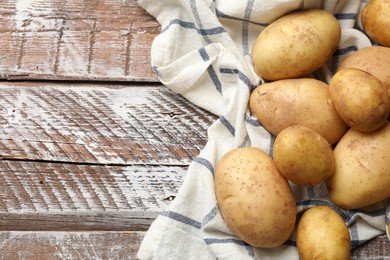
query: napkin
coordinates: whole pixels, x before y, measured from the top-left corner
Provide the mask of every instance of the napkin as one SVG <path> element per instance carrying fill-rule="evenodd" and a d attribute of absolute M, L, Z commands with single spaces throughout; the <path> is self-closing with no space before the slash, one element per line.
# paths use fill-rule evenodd
<path fill-rule="evenodd" d="M 141 244 L 137 257 L 141 259 L 222 259 L 299 259 L 295 239 L 295 230 L 289 239 L 280 247 L 269 249 L 255 248 L 236 237 L 226 225 L 220 213 L 214 191 L 214 172 L 217 162 L 226 152 L 237 147 L 256 146 L 271 155 L 274 139 L 251 114 L 248 108 L 248 101 L 251 90 L 265 82 L 254 73 L 251 61 L 251 49 L 254 41 L 263 28 L 281 16 L 295 10 L 313 8 L 321 8 L 335 15 L 342 28 L 342 35 L 339 47 L 330 61 L 309 76 L 329 82 L 337 66 L 346 56 L 359 49 L 373 44 L 362 31 L 360 13 L 367 1 L 343 0 L 318 1 L 310 0 L 276 0 L 272 1 L 240 0 L 230 1 L 220 0 L 138 0 L 139 5 L 156 18 L 163 29 L 153 42 L 151 50 L 152 65 L 162 84 L 181 95 L 194 104 L 215 114 L 219 118 L 207 129 L 208 141 L 198 156 L 190 164 L 182 185 L 176 197 L 166 210 L 159 215 L 147 232 Z M 345 210 L 334 205 L 328 199 L 326 186 L 322 183 L 314 187 L 298 187 L 290 182 L 297 204 L 298 217 L 308 208 L 318 205 L 327 205 L 335 209 L 343 218 L 347 224 L 351 235 L 351 243 L 353 248 L 377 236 L 385 233 L 387 222 L 390 216 L 390 206 L 384 202 L 365 210 Z"/>

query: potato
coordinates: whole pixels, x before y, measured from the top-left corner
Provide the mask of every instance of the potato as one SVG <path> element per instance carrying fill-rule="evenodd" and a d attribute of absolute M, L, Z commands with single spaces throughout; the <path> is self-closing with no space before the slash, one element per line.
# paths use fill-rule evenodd
<path fill-rule="evenodd" d="M 383 83 L 387 90 L 390 100 L 390 48 L 379 46 L 370 46 L 358 50 L 350 55 L 342 61 L 338 67 L 338 70 L 341 70 L 345 68 L 355 68 L 360 69 L 369 73 L 376 77 Z"/>
<path fill-rule="evenodd" d="M 331 14 L 325 11 L 318 9 L 311 9 L 307 10 L 293 12 L 278 19 L 261 31 L 254 43 L 252 50 L 252 60 L 255 72 L 264 79 L 269 80 L 276 80 L 300 77 L 316 70 L 329 60 L 339 44 L 341 35 L 341 31 L 340 26 L 336 18 Z"/>
<path fill-rule="evenodd" d="M 224 155 L 220 160 L 217 165 L 215 173 L 215 191 L 220 211 L 226 223 L 233 233 L 252 246 L 268 248 L 279 246 L 289 238 L 293 231 L 296 218 L 296 206 L 292 191 L 286 179 L 277 170 L 272 159 L 265 153 L 258 148 L 254 147 L 246 147 L 232 150 Z"/>
<path fill-rule="evenodd" d="M 334 150 L 336 166 L 334 173 L 326 180 L 330 200 L 337 205 L 345 209 L 356 209 L 371 205 L 390 197 L 390 124 L 388 121 L 384 126 L 377 130 L 369 133 L 363 133 L 350 129 L 341 139 Z"/>
<path fill-rule="evenodd" d="M 384 46 L 390 47 L 390 31 L 388 27 L 390 23 L 390 0 L 370 0 L 366 5 L 362 11 L 361 18 L 362 24 L 365 32 L 371 39 Z"/>
<path fill-rule="evenodd" d="M 335 163 L 332 146 L 319 134 L 308 128 L 300 126 L 292 126 L 285 129 L 279 133 L 274 142 L 273 157 L 277 168 L 287 179 L 299 185 L 306 186 L 313 186 L 325 181 L 333 172 L 335 167 Z"/>
<path fill-rule="evenodd" d="M 390 239 L 390 221 L 388 221 L 387 228 L 387 234 Z"/>
<path fill-rule="evenodd" d="M 348 128 L 337 113 L 330 98 L 327 84 L 318 80 L 309 78 L 303 78 L 299 79 L 290 79 L 275 81 L 261 85 L 254 90 L 250 96 L 249 105 L 251 111 L 256 118 L 269 132 L 276 136 L 284 129 L 293 125 L 299 125 L 307 127 L 320 134 L 332 145 L 338 141 Z"/>
<path fill-rule="evenodd" d="M 387 94 L 387 91 L 379 79 L 368 73 L 362 70 L 353 68 L 344 68 L 346 69 L 339 70 L 332 78 L 329 84 L 329 92 L 332 100 L 337 112 L 346 124 L 357 131 L 368 132 L 375 130 L 385 124 L 390 113 L 390 101 Z"/>
<path fill-rule="evenodd" d="M 325 260 L 327 259 L 331 260 L 344 259 L 348 260 L 350 257 L 351 249 L 350 236 L 348 228 L 343 219 L 335 210 L 327 206 L 316 206 L 305 211 L 298 223 L 296 241 L 299 254 L 301 260 L 310 259 L 321 259 Z"/>

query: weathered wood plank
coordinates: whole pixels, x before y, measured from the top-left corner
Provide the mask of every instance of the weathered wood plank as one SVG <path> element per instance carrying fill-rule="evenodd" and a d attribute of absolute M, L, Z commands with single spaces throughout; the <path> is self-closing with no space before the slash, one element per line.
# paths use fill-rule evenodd
<path fill-rule="evenodd" d="M 140 244 L 144 236 L 144 232 L 0 232 L 0 259 L 15 260 L 46 260 L 69 259 L 136 259 L 136 255 Z"/>
<path fill-rule="evenodd" d="M 160 85 L 151 85 L 135 86 L 102 84 L 101 88 L 93 84 L 78 84 L 74 87 L 71 83 L 23 82 L 0 82 L 0 157 L 14 159 L 88 163 L 111 164 L 187 165 L 199 152 L 207 141 L 207 128 L 217 117 L 195 106 L 180 96 Z"/>
<path fill-rule="evenodd" d="M 183 180 L 187 167 L 141 166 L 113 166 L 26 162 L 11 161 L 3 160 L 0 164 L 0 230 L 146 230 L 156 216 L 166 208 L 176 195 Z"/>
<path fill-rule="evenodd" d="M 5 259 L 27 259 L 31 260 L 60 259 L 135 259 L 141 242 L 145 234 L 144 232 L 16 232 L 0 232 L 0 255 Z M 390 259 L 390 251 L 389 242 L 385 236 L 381 236 L 368 243 L 352 251 L 351 255 L 351 259 L 365 259 L 369 260 L 386 259 Z"/>
<path fill-rule="evenodd" d="M 45 0 L 0 0 L 0 74 L 0 78 L 9 79 L 55 79 L 141 81 L 157 81 L 157 78 L 150 65 L 150 48 L 152 40 L 160 31 L 160 27 L 156 20 L 139 7 L 135 0 L 118 1 L 108 0 L 81 1 Z"/>

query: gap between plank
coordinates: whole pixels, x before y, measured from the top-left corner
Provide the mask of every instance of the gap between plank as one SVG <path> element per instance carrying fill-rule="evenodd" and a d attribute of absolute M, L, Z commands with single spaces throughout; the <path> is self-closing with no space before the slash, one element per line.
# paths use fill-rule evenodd
<path fill-rule="evenodd" d="M 187 163 L 106 163 L 84 162 L 62 161 L 46 160 L 38 159 L 18 158 L 8 157 L 0 155 L 0 160 L 3 161 L 8 161 L 27 162 L 44 163 L 57 164 L 78 165 L 102 166 L 115 167 L 137 166 L 154 167 L 160 166 L 171 167 L 187 167 L 190 165 Z"/>

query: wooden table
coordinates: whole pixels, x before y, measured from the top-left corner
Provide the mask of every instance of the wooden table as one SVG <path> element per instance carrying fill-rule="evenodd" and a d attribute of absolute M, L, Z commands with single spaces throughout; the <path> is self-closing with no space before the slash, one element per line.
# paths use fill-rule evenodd
<path fill-rule="evenodd" d="M 156 217 L 175 197 L 190 163 L 207 142 L 207 128 L 216 120 L 215 116 L 197 107 L 160 84 L 150 65 L 150 48 L 152 40 L 160 31 L 159 24 L 132 0 L 65 1 L 61 0 L 0 0 L 0 229 L 0 259 L 134 259 L 145 232 Z M 353 251 L 353 258 L 379 258 L 390 254 L 390 245 L 385 236 L 381 236 Z"/>

